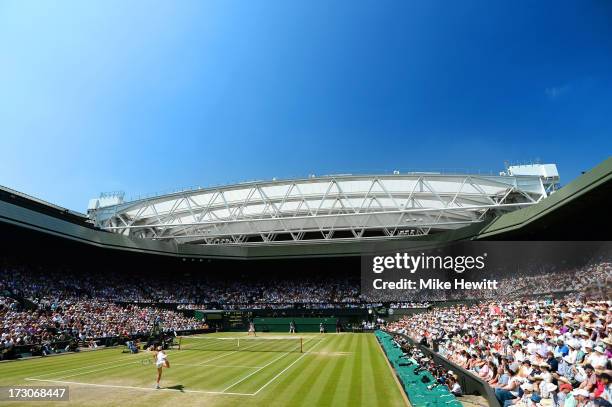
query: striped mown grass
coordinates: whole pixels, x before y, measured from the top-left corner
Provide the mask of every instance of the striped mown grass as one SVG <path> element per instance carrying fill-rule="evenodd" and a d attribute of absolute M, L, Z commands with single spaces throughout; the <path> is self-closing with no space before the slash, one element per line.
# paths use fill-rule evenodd
<path fill-rule="evenodd" d="M 164 371 L 161 390 L 154 389 L 156 371 L 154 365 L 143 363 L 143 359 L 151 359 L 152 355 L 146 351 L 132 356 L 117 348 L 66 355 L 0 363 L 0 386 L 68 385 L 70 389 L 70 402 L 23 402 L 7 403 L 19 406 L 33 405 L 126 406 L 189 406 L 193 405 L 224 406 L 406 406 L 403 395 L 372 334 L 347 334 L 303 335 L 305 353 L 291 352 L 267 352 L 199 350 L 172 350 L 168 352 L 171 368 Z M 221 333 L 213 335 L 224 337 L 234 335 L 246 337 L 244 333 L 234 334 Z"/>

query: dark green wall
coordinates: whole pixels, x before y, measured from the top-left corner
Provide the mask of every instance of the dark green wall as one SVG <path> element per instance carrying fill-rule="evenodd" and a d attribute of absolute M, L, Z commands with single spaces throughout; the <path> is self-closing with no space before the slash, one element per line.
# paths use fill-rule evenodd
<path fill-rule="evenodd" d="M 283 332 L 288 333 L 291 320 L 295 321 L 296 332 L 319 332 L 320 323 L 323 323 L 327 332 L 335 332 L 336 326 L 337 318 L 259 318 L 254 318 L 255 327 L 257 332 Z"/>

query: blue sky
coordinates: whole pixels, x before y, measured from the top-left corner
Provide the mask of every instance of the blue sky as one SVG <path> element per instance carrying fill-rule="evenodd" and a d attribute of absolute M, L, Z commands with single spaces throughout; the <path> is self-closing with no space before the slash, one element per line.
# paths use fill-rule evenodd
<path fill-rule="evenodd" d="M 129 196 L 192 185 L 212 185 L 238 181 L 335 173 L 450 168 L 499 171 L 505 160 L 556 162 L 566 183 L 608 157 L 612 151 L 612 1 L 359 1 L 163 1 L 0 1 L 0 184 L 84 212 L 88 200 L 103 191 L 122 190 Z"/>

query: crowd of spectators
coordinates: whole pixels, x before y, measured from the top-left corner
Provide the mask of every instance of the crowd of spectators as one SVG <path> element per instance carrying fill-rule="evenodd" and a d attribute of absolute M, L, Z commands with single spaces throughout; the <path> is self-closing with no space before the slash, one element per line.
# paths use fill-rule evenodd
<path fill-rule="evenodd" d="M 66 274 L 43 273 L 39 269 L 29 272 L 22 268 L 11 267 L 0 270 L 0 360 L 14 347 L 30 345 L 38 345 L 43 347 L 43 353 L 50 352 L 54 343 L 77 341 L 81 343 L 90 343 L 95 339 L 139 335 L 143 335 L 151 331 L 154 318 L 160 318 L 167 330 L 184 330 L 199 329 L 205 327 L 202 323 L 178 311 L 163 309 L 146 304 L 120 304 L 105 296 L 102 290 L 98 290 L 93 278 L 85 275 L 82 280 Z"/>
<path fill-rule="evenodd" d="M 46 298 L 39 302 L 37 308 L 20 310 L 2 309 L 1 313 L 3 326 L 2 338 L 9 340 L 15 345 L 24 345 L 49 341 L 61 341 L 67 338 L 77 338 L 82 341 L 93 338 L 101 338 L 125 336 L 142 335 L 150 331 L 155 318 L 161 318 L 166 328 L 177 330 L 188 330 L 202 328 L 201 323 L 179 312 L 135 305 L 120 305 L 110 302 L 98 300 L 58 300 Z"/>
<path fill-rule="evenodd" d="M 464 300 L 481 300 L 500 299 L 510 301 L 519 298 L 541 298 L 545 296 L 561 296 L 579 299 L 600 299 L 604 300 L 612 296 L 612 260 L 608 257 L 594 260 L 588 264 L 577 267 L 562 268 L 557 266 L 535 264 L 528 268 L 510 271 L 491 271 L 479 274 L 478 278 L 460 277 L 475 280 L 486 277 L 497 282 L 497 289 L 465 290 L 412 290 L 410 298 L 412 302 L 438 302 Z M 398 294 L 390 290 L 380 290 L 375 293 L 371 293 L 368 297 L 370 301 L 391 302 L 397 301 Z"/>
<path fill-rule="evenodd" d="M 364 301 L 360 294 L 360 286 L 358 278 L 343 278 L 331 276 L 288 276 L 272 279 L 266 276 L 259 278 L 243 278 L 239 277 L 223 278 L 225 276 L 195 278 L 177 277 L 173 275 L 151 277 L 141 276 L 126 279 L 125 273 L 110 272 L 90 274 L 64 269 L 35 269 L 19 267 L 4 267 L 0 272 L 0 278 L 6 282 L 6 287 L 14 293 L 33 300 L 50 295 L 59 298 L 93 298 L 116 302 L 158 304 L 180 304 L 181 309 L 204 309 L 212 307 L 223 309 L 252 308 L 279 308 L 302 304 L 306 307 L 327 308 L 342 308 L 363 307 Z"/>
<path fill-rule="evenodd" d="M 197 277 L 172 275 L 149 277 L 144 274 L 129 274 L 116 272 L 90 273 L 58 267 L 43 268 L 3 265 L 0 269 L 0 350 L 16 345 L 53 342 L 73 338 L 84 341 L 94 338 L 143 334 L 150 330 L 153 318 L 159 315 L 168 329 L 184 330 L 201 328 L 203 324 L 187 316 L 184 310 L 203 309 L 285 309 L 297 307 L 306 309 L 363 308 L 382 305 L 382 299 L 362 295 L 358 278 L 323 273 L 295 276 L 215 276 Z M 601 370 L 601 366 L 592 362 L 600 345 L 610 357 L 610 312 L 608 302 L 586 303 L 584 298 L 609 298 L 612 278 L 612 262 L 600 261 L 578 269 L 533 271 L 501 279 L 502 290 L 495 293 L 495 301 L 471 306 L 464 305 L 448 308 L 434 308 L 429 312 L 394 323 L 390 327 L 436 346 L 442 355 L 473 370 L 499 388 L 500 397 L 507 397 L 507 382 L 516 363 L 523 367 L 526 358 L 536 372 L 541 372 L 542 356 L 552 366 L 558 357 L 553 349 L 552 359 L 538 352 L 562 341 L 573 361 L 571 368 L 565 372 L 563 362 L 558 360 L 564 374 L 549 381 L 529 381 L 541 390 L 542 382 L 555 384 L 556 391 L 541 391 L 545 396 L 553 394 L 563 397 L 560 382 L 567 375 L 571 385 L 584 382 L 587 364 Z M 420 299 L 411 296 L 410 301 L 386 301 L 385 305 L 392 309 L 432 309 L 432 300 L 447 300 L 454 297 Z M 545 297 L 552 294 L 561 295 L 571 301 L 562 303 L 530 301 L 516 303 L 511 301 L 527 296 Z M 513 396 L 523 395 L 523 390 L 519 387 L 510 391 Z M 584 347 L 587 339 L 593 342 L 591 347 Z M 581 349 L 572 348 L 576 343 Z"/>
<path fill-rule="evenodd" d="M 606 298 L 610 295 L 608 288 L 612 286 L 612 262 L 607 260 L 593 263 L 583 267 L 560 270 L 551 270 L 541 267 L 504 277 L 498 277 L 498 290 L 445 290 L 411 291 L 410 301 L 387 298 L 388 292 L 362 293 L 358 276 L 329 273 L 314 273 L 310 276 L 285 274 L 272 276 L 242 275 L 231 275 L 178 276 L 172 273 L 153 277 L 138 272 L 128 276 L 123 272 L 84 273 L 80 270 L 10 266 L 0 267 L 1 288 L 34 300 L 51 295 L 59 299 L 90 298 L 116 302 L 152 304 L 179 304 L 181 309 L 243 309 L 290 308 L 297 304 L 303 308 L 361 308 L 381 303 L 391 303 L 391 308 L 425 308 L 433 301 L 476 299 L 514 299 L 529 296 L 538 297 L 557 294 Z"/>
<path fill-rule="evenodd" d="M 514 276 L 500 280 L 500 286 L 501 290 L 494 293 L 489 293 L 489 297 L 508 299 L 513 299 L 526 294 L 533 297 L 540 297 L 544 295 L 559 293 L 577 294 L 579 297 L 593 299 L 597 298 L 605 300 L 611 296 L 609 291 L 612 286 L 612 261 L 606 260 L 591 263 L 581 267 L 561 270 L 541 270 L 536 273 Z"/>
<path fill-rule="evenodd" d="M 612 371 L 612 301 L 585 301 L 572 299 L 568 301 L 538 301 L 490 302 L 433 309 L 427 312 L 404 318 L 387 326 L 390 331 L 408 335 L 414 340 L 429 347 L 451 361 L 475 374 L 495 388 L 495 394 L 501 405 L 528 404 L 533 400 L 550 399 L 554 405 L 568 407 L 577 406 L 606 405 L 612 401 L 612 388 L 610 382 Z"/>
<path fill-rule="evenodd" d="M 115 272 L 89 273 L 58 267 L 26 267 L 6 264 L 0 267 L 0 349 L 5 350 L 15 346 L 34 344 L 48 344 L 75 339 L 84 343 L 94 338 L 141 335 L 151 330 L 153 318 L 160 316 L 167 329 L 184 330 L 203 328 L 203 324 L 185 315 L 184 310 L 203 309 L 285 309 L 297 307 L 305 309 L 362 308 L 369 305 L 361 299 L 358 279 L 318 276 L 277 279 L 263 278 L 190 278 L 186 276 L 148 276 L 138 273 L 130 274 Z"/>

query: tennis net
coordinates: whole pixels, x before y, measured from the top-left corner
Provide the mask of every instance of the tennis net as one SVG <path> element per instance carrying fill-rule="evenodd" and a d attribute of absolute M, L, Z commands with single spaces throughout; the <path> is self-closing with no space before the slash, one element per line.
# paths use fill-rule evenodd
<path fill-rule="evenodd" d="M 184 336 L 179 338 L 179 350 L 193 350 L 216 351 L 240 351 L 263 352 L 303 352 L 303 342 L 302 338 L 231 338 L 213 337 L 191 336 Z"/>

